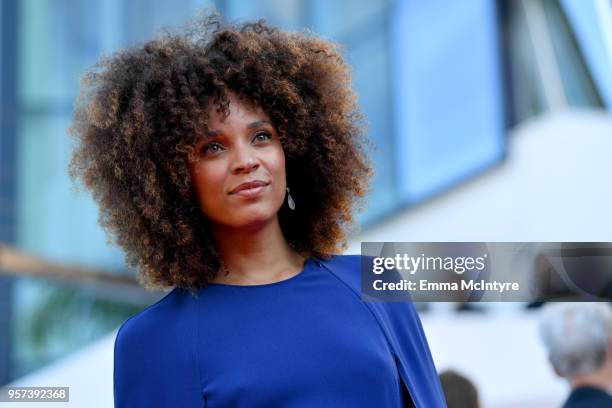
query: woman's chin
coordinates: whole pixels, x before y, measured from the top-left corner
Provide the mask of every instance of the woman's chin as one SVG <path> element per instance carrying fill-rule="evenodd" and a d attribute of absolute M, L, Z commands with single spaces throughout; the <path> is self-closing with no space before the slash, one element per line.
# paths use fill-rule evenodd
<path fill-rule="evenodd" d="M 235 228 L 247 230 L 254 230 L 259 229 L 274 221 L 276 217 L 276 212 L 264 211 L 259 212 L 257 211 L 250 211 L 248 217 L 236 217 L 233 221 L 229 223 Z"/>
<path fill-rule="evenodd" d="M 237 227 L 245 231 L 255 231 L 261 229 L 273 221 L 273 217 L 270 217 L 266 218 L 257 218 L 243 222 Z"/>

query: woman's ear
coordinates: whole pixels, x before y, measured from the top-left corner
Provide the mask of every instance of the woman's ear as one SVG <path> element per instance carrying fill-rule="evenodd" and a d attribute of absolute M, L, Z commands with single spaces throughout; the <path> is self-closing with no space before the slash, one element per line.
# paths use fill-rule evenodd
<path fill-rule="evenodd" d="M 563 378 L 563 377 L 554 363 L 550 357 L 549 355 L 548 359 L 556 375 Z"/>
<path fill-rule="evenodd" d="M 608 362 L 612 361 L 612 335 L 609 335 L 608 338 L 607 342 L 606 359 Z"/>

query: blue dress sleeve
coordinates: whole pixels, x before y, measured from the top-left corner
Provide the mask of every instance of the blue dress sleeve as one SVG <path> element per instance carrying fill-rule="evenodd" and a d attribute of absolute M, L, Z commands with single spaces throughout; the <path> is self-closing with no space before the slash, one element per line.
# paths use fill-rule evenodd
<path fill-rule="evenodd" d="M 411 397 L 416 407 L 439 408 L 447 408 L 445 398 L 421 322 L 413 303 L 408 294 L 403 294 L 399 297 L 404 301 L 384 301 L 363 302 L 372 311 L 385 335 L 396 360 L 401 377 L 408 389 Z M 342 280 L 357 293 L 361 295 L 361 276 L 362 262 L 366 262 L 367 270 L 371 270 L 372 256 L 348 255 L 334 258 L 326 264 L 335 275 Z M 399 271 L 395 270 L 391 272 L 399 275 Z"/>
<path fill-rule="evenodd" d="M 411 397 L 417 407 L 433 407 L 446 408 L 446 403 L 431 353 L 420 319 L 412 302 L 407 300 L 402 302 L 385 302 L 373 304 L 382 323 L 389 334 L 389 338 L 399 362 L 399 369 L 402 377 L 411 392 Z"/>
<path fill-rule="evenodd" d="M 114 347 L 114 368 L 113 375 L 114 403 L 116 408 L 161 407 L 203 407 L 205 402 L 200 388 L 199 377 L 194 356 L 195 349 L 192 316 L 176 313 L 176 305 L 172 298 L 166 297 L 123 323 L 118 332 Z"/>
<path fill-rule="evenodd" d="M 398 361 L 398 368 L 402 378 L 410 390 L 412 399 L 417 407 L 431 407 L 446 408 L 446 401 L 444 395 L 421 321 L 408 292 L 393 297 L 400 301 L 374 302 L 368 303 L 377 315 L 383 328 L 387 333 L 390 342 Z M 396 269 L 387 272 L 392 275 L 391 281 L 397 281 L 401 280 L 401 274 Z M 367 257 L 371 263 L 371 257 Z"/>

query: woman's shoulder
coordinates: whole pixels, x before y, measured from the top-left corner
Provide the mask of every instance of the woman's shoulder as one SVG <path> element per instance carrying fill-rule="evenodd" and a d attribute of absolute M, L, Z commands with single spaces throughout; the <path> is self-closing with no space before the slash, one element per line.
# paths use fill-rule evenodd
<path fill-rule="evenodd" d="M 362 261 L 367 262 L 371 257 L 365 255 L 357 254 L 329 254 L 322 258 L 315 258 L 319 261 L 325 264 L 333 266 L 350 270 L 354 270 L 354 268 L 360 268 Z"/>
<path fill-rule="evenodd" d="M 133 344 L 142 346 L 142 339 L 153 339 L 158 338 L 163 332 L 167 332 L 170 327 L 180 323 L 181 317 L 190 316 L 184 311 L 189 301 L 186 296 L 181 296 L 181 291 L 177 288 L 175 288 L 161 298 L 138 313 L 130 317 L 122 323 L 118 330 L 115 342 L 115 350 L 119 347 L 128 347 Z"/>
<path fill-rule="evenodd" d="M 114 355 L 114 397 L 116 407 L 141 406 L 158 406 L 160 400 L 175 401 L 181 406 L 193 406 L 200 399 L 198 378 L 194 355 L 196 341 L 193 330 L 196 313 L 188 296 L 178 289 L 174 289 L 161 299 L 125 321 L 119 329 L 115 340 Z M 191 402 L 183 404 L 187 399 Z"/>
<path fill-rule="evenodd" d="M 362 271 L 367 271 L 371 262 L 371 257 L 359 254 L 342 254 L 340 255 L 330 255 L 328 259 L 321 259 L 322 265 L 333 275 L 352 289 L 359 294 L 361 290 L 361 279 Z"/>
<path fill-rule="evenodd" d="M 343 271 L 347 271 L 351 272 L 360 271 L 362 267 L 367 267 L 371 264 L 374 257 L 366 255 L 356 254 L 330 254 L 323 258 L 315 258 L 324 264 L 340 269 Z"/>

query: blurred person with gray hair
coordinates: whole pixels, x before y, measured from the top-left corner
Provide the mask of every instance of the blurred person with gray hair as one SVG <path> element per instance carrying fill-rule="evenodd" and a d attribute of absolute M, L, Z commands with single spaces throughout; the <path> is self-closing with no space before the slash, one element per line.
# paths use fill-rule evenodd
<path fill-rule="evenodd" d="M 549 359 L 557 375 L 566 379 L 571 387 L 571 393 L 562 408 L 583 408 L 612 407 L 612 327 L 612 309 L 609 303 L 559 303 L 546 306 L 543 312 L 540 328 L 540 335 L 547 349 Z"/>
<path fill-rule="evenodd" d="M 466 376 L 454 370 L 446 370 L 439 374 L 440 381 L 445 397 L 448 408 L 479 408 L 480 406 L 478 391 L 473 382 Z"/>

